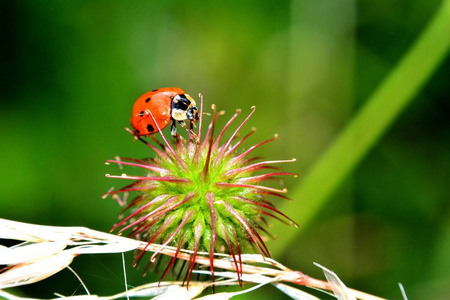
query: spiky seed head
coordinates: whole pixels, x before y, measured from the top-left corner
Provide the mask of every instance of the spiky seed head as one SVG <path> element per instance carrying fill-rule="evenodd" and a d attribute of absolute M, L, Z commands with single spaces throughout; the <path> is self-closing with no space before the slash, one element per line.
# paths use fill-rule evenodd
<path fill-rule="evenodd" d="M 286 189 L 277 189 L 261 184 L 282 175 L 296 175 L 292 173 L 282 172 L 272 164 L 296 161 L 295 159 L 287 160 L 261 161 L 257 158 L 248 158 L 249 154 L 258 147 L 277 138 L 277 135 L 270 139 L 255 145 L 242 152 L 237 151 L 239 147 L 254 131 L 239 139 L 237 134 L 255 111 L 255 106 L 227 141 L 220 143 L 225 131 L 242 111 L 238 109 L 214 140 L 214 129 L 217 119 L 223 112 L 217 113 L 213 104 L 213 114 L 204 139 L 201 135 L 202 110 L 197 137 L 191 133 L 189 143 L 178 142 L 173 148 L 159 129 L 165 144 L 160 144 L 162 151 L 139 137 L 154 153 L 154 158 L 148 159 L 117 158 L 106 162 L 131 166 L 143 169 L 144 176 L 134 176 L 123 174 L 119 176 L 107 175 L 107 177 L 126 179 L 134 181 L 120 190 L 109 190 L 104 196 L 113 195 L 124 207 L 124 211 L 130 211 L 129 215 L 122 219 L 112 230 L 120 228 L 119 233 L 127 231 L 129 235 L 151 243 L 156 243 L 177 247 L 177 253 L 181 248 L 193 251 L 187 271 L 188 277 L 188 285 L 195 261 L 195 257 L 198 251 L 206 251 L 210 253 L 211 267 L 214 263 L 213 252 L 228 253 L 234 257 L 236 270 L 239 270 L 238 261 L 243 250 L 251 246 L 264 256 L 271 256 L 259 232 L 269 233 L 265 228 L 267 223 L 265 217 L 272 217 L 288 224 L 296 226 L 295 222 L 279 211 L 265 198 L 269 195 L 285 198 Z M 127 201 L 126 197 L 121 198 L 117 195 L 136 191 L 140 193 L 131 201 Z M 255 175 L 255 172 L 265 169 L 278 171 Z M 136 258 L 135 263 L 140 261 L 144 253 L 143 250 Z M 173 264 L 172 260 L 168 268 Z"/>

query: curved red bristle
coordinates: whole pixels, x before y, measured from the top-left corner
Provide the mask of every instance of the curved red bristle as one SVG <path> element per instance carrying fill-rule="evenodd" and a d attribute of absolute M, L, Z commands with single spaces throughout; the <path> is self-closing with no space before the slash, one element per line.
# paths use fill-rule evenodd
<path fill-rule="evenodd" d="M 199 96 L 200 98 L 200 109 L 199 124 L 198 133 L 197 135 L 200 142 L 201 140 L 202 129 L 203 113 L 203 96 L 200 92 Z"/>
<path fill-rule="evenodd" d="M 226 130 L 236 118 L 241 112 L 241 111 L 239 108 L 236 112 L 230 119 L 223 128 L 217 137 L 213 145 L 213 150 L 217 149 L 218 147 L 218 145 L 222 137 Z"/>
<path fill-rule="evenodd" d="M 150 164 L 148 160 L 141 159 L 137 159 L 125 157 L 118 157 L 117 161 L 119 161 L 119 160 L 123 162 L 124 161 L 129 161 L 138 163 L 146 165 L 150 165 Z"/>
<path fill-rule="evenodd" d="M 152 237 L 148 242 L 144 249 L 138 254 L 133 262 L 133 264 L 137 262 L 145 253 L 146 252 L 145 249 L 157 239 L 165 229 L 172 225 L 175 220 L 176 222 L 177 216 L 175 215 L 170 215 L 166 217 L 163 223 L 158 230 Z"/>
<path fill-rule="evenodd" d="M 221 159 L 223 155 L 225 150 L 229 147 L 232 141 L 237 134 L 243 126 L 249 119 L 253 114 L 255 112 L 256 108 L 254 105 L 252 108 L 252 110 L 250 113 L 239 126 L 228 140 L 222 147 L 221 150 L 217 156 L 215 160 L 216 161 L 220 160 Z"/>
<path fill-rule="evenodd" d="M 116 163 L 116 164 L 132 166 L 146 169 L 150 170 L 156 173 L 161 173 L 161 171 L 170 172 L 168 169 L 166 169 L 159 167 L 155 167 L 149 164 L 145 164 L 133 163 L 121 161 L 108 160 L 105 162 L 110 163 Z"/>
<path fill-rule="evenodd" d="M 184 226 L 187 222 L 191 220 L 194 214 L 194 211 L 192 210 L 188 212 L 186 212 L 184 213 L 183 218 L 181 222 L 177 228 L 161 246 L 157 251 L 155 251 L 151 258 L 151 262 L 152 260 L 153 262 L 156 257 L 175 237 Z"/>
<path fill-rule="evenodd" d="M 167 176 L 163 177 L 159 176 L 129 176 L 125 174 L 121 175 L 114 175 L 106 174 L 105 176 L 109 178 L 116 178 L 133 180 L 148 181 L 153 181 L 172 182 L 185 183 L 189 183 L 192 181 L 190 180 L 185 178 L 181 178 L 173 176 Z"/>
<path fill-rule="evenodd" d="M 194 238 L 195 240 L 193 249 L 193 253 L 190 258 L 190 262 L 187 271 L 186 275 L 188 275 L 187 282 L 187 286 L 189 286 L 189 284 L 193 271 L 195 264 L 195 260 L 197 255 L 200 239 L 202 235 L 203 227 L 202 229 L 202 225 L 199 221 L 194 227 Z M 183 280 L 183 286 L 185 281 L 186 280 Z"/>
<path fill-rule="evenodd" d="M 122 190 L 134 187 L 138 185 L 142 184 L 142 182 L 134 182 L 130 184 L 117 191 L 118 192 Z M 113 194 L 114 190 L 114 187 L 110 188 L 107 192 L 102 195 L 102 199 L 105 199 L 108 195 Z"/>
<path fill-rule="evenodd" d="M 294 177 L 299 176 L 295 173 L 285 172 L 277 172 L 273 173 L 268 173 L 260 175 L 248 177 L 242 177 L 236 180 L 240 183 L 249 182 L 259 182 L 264 180 L 273 179 L 275 175 L 276 176 L 289 175 L 293 175 Z"/>
<path fill-rule="evenodd" d="M 246 230 L 254 244 L 257 248 L 260 253 L 263 257 L 266 255 L 270 257 L 270 254 L 266 248 L 264 243 L 259 235 L 250 224 L 248 224 L 247 220 L 238 213 L 229 203 L 224 201 L 220 201 L 220 202 L 227 210 L 243 227 Z M 257 239 L 260 240 L 263 246 L 267 252 L 263 251 L 260 246 L 257 240 Z"/>
<path fill-rule="evenodd" d="M 172 158 L 171 158 L 164 152 L 158 149 L 148 142 L 143 139 L 142 137 L 138 136 L 136 136 L 134 132 L 128 128 L 125 128 L 125 130 L 131 134 L 137 139 L 146 145 L 154 151 L 162 158 L 172 161 Z"/>
<path fill-rule="evenodd" d="M 171 218 L 167 218 L 158 230 L 148 242 L 142 250 L 136 257 L 133 261 L 133 265 L 134 265 L 138 264 L 146 252 L 148 246 L 150 246 L 157 237 L 173 222 L 173 219 Z"/>
<path fill-rule="evenodd" d="M 242 263 L 243 265 L 241 254 L 241 250 L 239 246 L 239 241 L 235 230 L 231 226 L 230 231 L 231 235 L 233 239 L 233 242 L 236 248 L 238 255 L 240 269 L 237 270 L 237 273 L 241 273 L 240 274 L 241 279 L 243 275 L 243 268 Z M 242 287 L 243 285 L 241 281 Z"/>
<path fill-rule="evenodd" d="M 142 202 L 143 201 L 147 200 L 147 197 L 143 194 L 141 194 L 136 197 L 128 204 L 121 210 L 121 214 L 122 214 L 129 209 L 134 206 Z"/>
<path fill-rule="evenodd" d="M 244 141 L 256 132 L 256 128 L 253 127 L 251 130 L 251 132 L 246 135 L 242 138 L 234 145 L 228 150 L 225 152 L 225 156 L 228 156 L 234 152 Z"/>
<path fill-rule="evenodd" d="M 149 109 L 148 112 L 150 115 L 160 134 L 168 150 L 183 169 L 187 170 L 187 166 L 186 164 L 177 154 L 173 148 L 167 140 L 161 129 L 155 119 L 151 111 Z"/>
<path fill-rule="evenodd" d="M 126 230 L 143 221 L 154 215 L 165 208 L 169 207 L 170 204 L 176 201 L 179 197 L 178 195 L 170 197 L 163 204 L 142 217 L 126 226 L 119 231 L 119 233 L 121 233 Z M 112 230 L 115 230 L 118 226 L 123 225 L 123 223 L 136 216 L 149 207 L 161 201 L 164 201 L 167 196 L 168 195 L 159 195 L 149 202 L 144 205 L 140 208 L 132 213 L 123 220 L 118 224 L 114 226 Z"/>
<path fill-rule="evenodd" d="M 246 158 L 248 159 L 244 159 L 239 163 L 242 165 L 248 164 L 254 161 L 258 160 L 263 159 L 263 157 L 255 156 L 256 157 Z"/>
<path fill-rule="evenodd" d="M 279 221 L 284 224 L 289 225 L 295 224 L 279 217 L 278 216 L 263 210 L 259 209 L 258 208 L 258 212 L 259 212 L 264 215 L 269 216 Z M 261 218 L 268 227 L 267 221 L 261 217 Z M 298 226 L 295 227 L 298 228 Z"/>
<path fill-rule="evenodd" d="M 201 136 L 202 132 L 203 114 L 203 95 L 200 93 L 199 95 L 201 104 L 200 106 L 200 110 L 199 125 L 198 132 L 197 137 L 198 135 L 198 141 L 199 141 L 195 146 L 194 154 L 194 158 L 193 159 L 195 164 L 198 164 L 199 157 L 201 146 Z"/>
<path fill-rule="evenodd" d="M 252 190 L 254 191 L 250 191 L 257 194 L 262 194 L 276 196 L 284 199 L 290 201 L 292 201 L 292 199 L 283 195 L 280 195 L 282 194 L 267 191 L 257 190 Z"/>
<path fill-rule="evenodd" d="M 216 214 L 214 206 L 214 195 L 213 193 L 209 191 L 206 195 L 207 202 L 210 209 L 211 223 L 211 229 L 212 235 L 211 239 L 210 252 L 210 264 L 211 270 L 212 282 L 214 282 L 214 250 L 216 235 Z"/>
<path fill-rule="evenodd" d="M 273 138 L 267 140 L 259 143 L 251 147 L 247 150 L 241 154 L 231 159 L 232 162 L 234 162 L 242 160 L 244 157 L 257 148 L 265 144 L 275 140 L 279 137 L 278 136 L 276 133 Z"/>
<path fill-rule="evenodd" d="M 204 148 L 208 145 L 209 141 L 213 134 L 214 128 L 214 126 L 216 122 L 218 117 L 219 117 L 220 113 L 217 113 L 216 106 L 213 104 L 211 107 L 213 111 L 213 117 L 209 125 L 206 133 L 205 138 L 201 146 L 203 148 Z"/>
<path fill-rule="evenodd" d="M 130 237 L 134 236 L 139 238 L 140 234 L 149 229 L 156 223 L 164 217 L 165 217 L 165 211 L 164 213 L 156 214 L 152 216 L 151 221 L 147 222 L 149 223 L 143 222 L 134 228 L 133 229 L 128 236 Z"/>
<path fill-rule="evenodd" d="M 235 174 L 239 174 L 245 172 L 253 172 L 260 169 L 259 167 L 266 167 L 266 165 L 271 164 L 283 163 L 288 162 L 292 162 L 297 161 L 294 159 L 290 159 L 292 160 L 283 160 L 265 161 L 256 163 L 242 167 L 234 169 L 229 170 L 224 173 L 225 176 L 234 176 Z"/>
<path fill-rule="evenodd" d="M 150 186 L 139 187 L 133 188 L 127 188 L 129 189 L 123 188 L 122 189 L 115 191 L 109 191 L 106 193 L 102 195 L 102 197 L 103 199 L 110 195 L 127 192 L 136 191 L 143 191 L 153 189 L 157 187 L 158 186 L 152 185 Z"/>
<path fill-rule="evenodd" d="M 229 250 L 234 262 L 239 284 L 242 286 L 242 283 L 238 265 L 235 255 L 232 245 L 230 241 L 229 235 L 224 225 L 222 223 L 220 229 L 222 233 L 222 234 L 225 238 L 225 240 Z"/>
<path fill-rule="evenodd" d="M 217 119 L 218 114 L 217 114 L 215 109 L 215 105 L 212 106 L 212 107 L 214 111 L 214 117 L 209 126 L 206 136 L 208 139 L 208 150 L 207 155 L 205 161 L 204 167 L 201 173 L 204 179 L 208 176 L 209 169 L 211 157 L 213 141 L 213 136 L 215 124 L 215 120 Z"/>
<path fill-rule="evenodd" d="M 256 224 L 253 226 L 264 233 L 273 240 L 275 240 L 278 238 L 270 232 L 265 228 L 262 226 L 258 224 Z M 263 221 L 263 223 L 267 226 L 268 224 L 266 220 L 264 218 L 260 217 Z M 256 230 L 255 231 L 256 233 Z"/>
<path fill-rule="evenodd" d="M 176 260 L 179 253 L 183 244 L 184 244 L 184 237 L 182 237 L 179 243 L 174 256 L 171 259 L 159 281 L 158 285 L 159 287 L 162 281 L 169 271 L 173 265 Z"/>
<path fill-rule="evenodd" d="M 151 167 L 154 171 L 155 173 L 159 173 L 161 176 L 165 176 L 166 175 L 171 174 L 171 171 L 169 169 L 158 166 L 154 159 L 151 159 L 149 158 L 145 160 L 141 159 L 136 159 L 120 157 L 121 162 L 126 161 L 133 162 Z"/>
<path fill-rule="evenodd" d="M 272 211 L 282 216 L 291 222 L 297 227 L 298 227 L 297 223 L 283 213 L 272 206 L 253 200 L 247 198 L 239 195 L 240 196 L 237 196 L 233 197 L 233 199 L 244 202 L 253 204 L 253 205 L 267 209 Z"/>
<path fill-rule="evenodd" d="M 270 191 L 278 193 L 286 193 L 287 191 L 287 189 L 285 189 L 281 190 L 264 186 L 252 185 L 235 183 L 219 182 L 215 184 L 217 185 L 215 186 L 224 187 L 234 187 L 249 188 L 259 190 Z"/>
<path fill-rule="evenodd" d="M 169 204 L 177 200 L 178 196 L 175 196 L 170 198 L 162 205 L 149 213 L 138 220 L 127 226 L 119 231 L 120 232 L 121 232 L 132 226 L 129 226 L 133 224 L 137 224 L 150 217 L 155 218 L 152 222 L 149 223 L 149 226 L 145 227 L 145 229 L 137 231 L 135 230 L 134 229 L 131 235 L 136 235 L 142 232 L 147 228 L 148 228 L 155 223 L 156 223 L 156 217 L 160 216 L 164 216 L 167 212 L 171 211 L 187 202 L 191 200 L 195 195 L 194 193 L 190 193 L 181 201 L 169 206 Z"/>

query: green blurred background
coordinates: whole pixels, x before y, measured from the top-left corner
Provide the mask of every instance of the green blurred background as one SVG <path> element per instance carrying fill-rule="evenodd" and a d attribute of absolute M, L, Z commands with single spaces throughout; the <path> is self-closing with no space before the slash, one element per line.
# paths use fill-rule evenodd
<path fill-rule="evenodd" d="M 255 126 L 258 130 L 245 147 L 279 133 L 279 140 L 262 147 L 256 154 L 271 159 L 298 159 L 284 169 L 299 173 L 299 178 L 286 181 L 291 197 L 320 157 L 410 48 L 440 7 L 442 1 L 432 0 L 354 0 L 278 1 L 264 0 L 242 1 L 93 1 L 71 0 L 21 1 L 1 1 L 2 47 L 0 181 L 0 217 L 19 221 L 62 226 L 84 226 L 107 232 L 116 221 L 120 208 L 114 200 L 100 198 L 111 186 L 120 187 L 126 183 L 104 177 L 105 173 L 120 173 L 114 166 L 106 166 L 103 162 L 117 155 L 140 158 L 151 155 L 145 146 L 133 140 L 122 128 L 128 126 L 133 103 L 142 93 L 159 87 L 180 86 L 195 98 L 202 92 L 208 105 L 215 103 L 228 114 L 218 122 L 223 125 L 238 107 L 246 114 L 254 104 L 258 109 L 242 133 Z M 277 249 L 277 242 L 268 242 L 269 249 L 275 249 L 276 259 L 288 266 L 317 278 L 324 277 L 313 261 L 335 271 L 348 286 L 391 299 L 402 298 L 396 282 L 403 282 L 410 299 L 450 299 L 450 220 L 449 189 L 450 145 L 449 99 L 450 58 L 444 58 L 403 112 L 395 116 L 395 121 L 322 207 L 300 229 L 277 227 L 281 242 L 285 231 L 290 234 L 282 249 Z M 78 257 L 72 266 L 94 294 L 109 295 L 123 290 L 122 261 L 119 254 Z M 14 290 L 28 296 L 50 298 L 54 291 L 66 295 L 84 293 L 75 277 L 67 270 L 40 283 Z M 295 199 L 277 206 L 290 215 L 307 207 L 309 199 Z M 268 286 L 246 296 L 264 299 L 287 298 L 274 288 Z M 150 275 L 144 278 L 128 264 L 128 283 L 134 286 L 160 278 Z"/>

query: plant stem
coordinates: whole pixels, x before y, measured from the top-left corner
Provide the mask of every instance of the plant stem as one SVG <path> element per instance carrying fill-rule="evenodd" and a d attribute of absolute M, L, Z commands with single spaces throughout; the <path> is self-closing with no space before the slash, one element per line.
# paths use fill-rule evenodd
<path fill-rule="evenodd" d="M 298 271 L 294 271 L 268 258 L 263 259 L 275 268 L 248 264 L 249 260 L 241 265 L 241 270 L 243 274 L 252 274 L 266 276 L 274 278 L 274 282 L 288 282 L 299 285 L 333 292 L 333 286 L 328 282 L 311 277 Z M 162 247 L 161 245 L 153 244 L 148 245 L 146 242 L 141 242 L 140 246 L 136 248 L 145 251 L 154 252 L 173 257 L 175 256 L 180 259 L 188 261 L 191 259 L 192 251 L 187 251 L 183 250 L 180 252 L 176 251 L 174 247 Z M 224 255 L 214 260 L 214 267 L 230 270 L 235 272 L 239 272 L 230 256 Z M 385 299 L 353 289 L 348 288 L 349 292 L 356 298 L 362 300 L 383 300 Z M 199 253 L 195 258 L 195 263 L 206 266 L 211 266 L 211 257 L 209 253 Z M 259 260 L 252 262 L 257 264 Z M 259 258 L 258 254 L 253 256 L 255 256 Z M 228 257 L 228 259 L 223 258 Z"/>
<path fill-rule="evenodd" d="M 300 229 L 305 227 L 317 214 L 333 193 L 353 170 L 407 106 L 433 73 L 447 53 L 450 45 L 450 0 L 444 0 L 428 26 L 403 58 L 376 90 L 359 112 L 312 167 L 299 186 L 290 196 L 297 201 L 301 202 L 300 209 L 290 212 L 289 216 L 299 224 Z M 276 257 L 286 250 L 289 243 L 294 240 L 300 231 L 286 230 L 280 231 L 279 224 L 275 224 L 273 232 L 283 232 L 278 241 L 272 245 L 272 255 Z"/>

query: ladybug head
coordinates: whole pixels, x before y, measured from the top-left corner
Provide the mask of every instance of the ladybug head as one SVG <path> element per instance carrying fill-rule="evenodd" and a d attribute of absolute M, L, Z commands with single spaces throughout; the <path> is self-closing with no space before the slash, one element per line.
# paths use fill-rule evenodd
<path fill-rule="evenodd" d="M 194 100 L 190 95 L 186 94 L 178 94 L 173 98 L 172 103 L 172 118 L 176 120 L 182 120 L 187 119 L 193 122 L 197 122 L 199 120 L 199 116 L 198 109 Z"/>
<path fill-rule="evenodd" d="M 191 106 L 186 112 L 187 117 L 189 120 L 193 122 L 197 122 L 199 120 L 199 116 L 198 109 L 196 106 Z"/>

